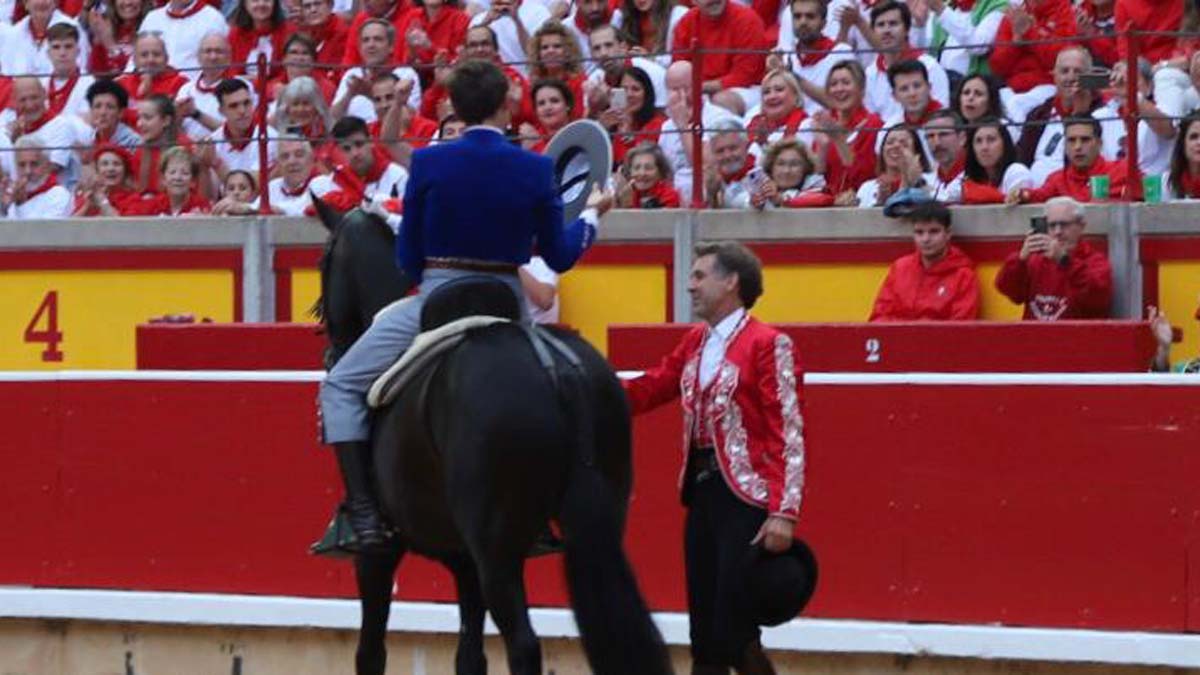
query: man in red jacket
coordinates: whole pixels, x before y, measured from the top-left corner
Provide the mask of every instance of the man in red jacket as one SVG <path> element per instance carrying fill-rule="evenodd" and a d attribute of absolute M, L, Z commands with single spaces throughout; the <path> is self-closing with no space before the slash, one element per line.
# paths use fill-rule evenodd
<path fill-rule="evenodd" d="M 1057 196 L 1068 196 L 1080 202 L 1101 201 L 1122 198 L 1127 182 L 1127 169 L 1124 161 L 1107 161 L 1101 155 L 1101 123 L 1093 117 L 1068 118 L 1063 124 L 1066 149 L 1066 167 L 1050 174 L 1043 186 L 1036 188 L 1014 188 L 1007 198 L 1008 203 L 1041 203 Z M 1095 176 L 1103 176 L 1108 178 L 1108 197 L 1093 200 L 1091 182 Z"/>
<path fill-rule="evenodd" d="M 1047 233 L 1032 232 L 1026 237 L 1020 250 L 1007 258 L 997 275 L 995 283 L 997 289 L 1015 303 L 1025 304 L 1023 319 L 1050 321 L 1064 319 L 1100 319 L 1109 317 L 1112 297 L 1112 276 L 1111 267 L 1105 256 L 1081 240 L 1086 224 L 1081 203 L 1069 197 L 1057 197 L 1047 202 L 1044 212 L 1048 227 Z"/>
<path fill-rule="evenodd" d="M 974 262 L 959 249 L 951 244 L 951 213 L 944 204 L 933 200 L 914 205 L 900 220 L 912 226 L 915 251 L 898 259 L 892 264 L 876 298 L 869 321 L 968 320 L 979 319 L 980 293 Z"/>
<path fill-rule="evenodd" d="M 703 92 L 710 95 L 714 104 L 721 106 L 740 116 L 760 102 L 760 86 L 765 70 L 766 52 L 727 53 L 730 50 L 767 50 L 771 45 L 766 41 L 763 23 L 753 9 L 729 0 L 697 0 L 694 8 L 682 17 L 675 29 L 673 43 L 677 49 L 687 49 L 695 37 L 701 49 L 726 53 L 705 53 L 701 57 L 703 72 Z M 687 53 L 676 53 L 674 60 L 691 60 Z"/>
<path fill-rule="evenodd" d="M 749 614 L 739 587 L 740 562 L 752 546 L 761 544 L 768 552 L 780 553 L 791 546 L 803 490 L 805 458 L 800 392 L 802 377 L 795 347 L 789 337 L 748 315 L 762 291 L 761 263 L 749 250 L 736 242 L 698 245 L 689 283 L 694 313 L 705 322 L 688 333 L 676 349 L 657 367 L 624 384 L 634 414 L 643 413 L 682 395 L 685 446 L 680 485 L 687 512 L 685 527 L 685 554 L 693 675 L 727 673 L 730 665 L 743 674 L 775 673 L 759 642 L 759 627 Z"/>

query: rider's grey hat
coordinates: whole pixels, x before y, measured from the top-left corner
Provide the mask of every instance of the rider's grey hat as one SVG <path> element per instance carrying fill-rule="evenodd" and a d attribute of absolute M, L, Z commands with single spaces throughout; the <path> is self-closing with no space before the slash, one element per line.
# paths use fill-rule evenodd
<path fill-rule="evenodd" d="M 570 222 L 576 219 L 584 209 L 593 186 L 598 185 L 603 188 L 612 171 L 612 149 L 609 135 L 601 125 L 592 120 L 579 120 L 569 124 L 556 133 L 547 146 L 544 154 L 552 159 L 556 178 L 564 206 L 564 222 Z"/>

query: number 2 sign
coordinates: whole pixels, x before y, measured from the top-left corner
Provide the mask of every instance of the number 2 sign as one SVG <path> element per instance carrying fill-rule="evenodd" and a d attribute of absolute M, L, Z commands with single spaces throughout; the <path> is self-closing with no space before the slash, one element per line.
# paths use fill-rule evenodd
<path fill-rule="evenodd" d="M 40 355 L 43 362 L 62 362 L 65 354 L 57 348 L 63 340 L 63 333 L 59 330 L 58 321 L 58 292 L 53 290 L 46 293 L 24 331 L 24 343 L 41 343 L 47 345 Z"/>

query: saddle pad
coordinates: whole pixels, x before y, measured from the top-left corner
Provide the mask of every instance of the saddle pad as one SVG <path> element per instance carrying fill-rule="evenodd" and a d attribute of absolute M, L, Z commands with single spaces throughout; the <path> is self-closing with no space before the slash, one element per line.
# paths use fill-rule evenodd
<path fill-rule="evenodd" d="M 467 331 L 497 323 L 508 323 L 508 319 L 490 316 L 471 316 L 454 321 L 427 332 L 420 333 L 409 347 L 391 367 L 372 384 L 367 397 L 368 405 L 373 408 L 379 408 L 391 402 L 407 382 L 426 365 L 451 348 L 455 346 L 464 338 Z"/>

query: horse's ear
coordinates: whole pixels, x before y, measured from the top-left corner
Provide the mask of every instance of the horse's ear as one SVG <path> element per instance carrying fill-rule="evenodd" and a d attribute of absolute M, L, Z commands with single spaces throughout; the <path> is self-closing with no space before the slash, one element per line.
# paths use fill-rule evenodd
<path fill-rule="evenodd" d="M 310 190 L 310 196 L 316 212 L 323 226 L 331 233 L 335 231 L 342 221 L 344 214 L 331 206 Z"/>

